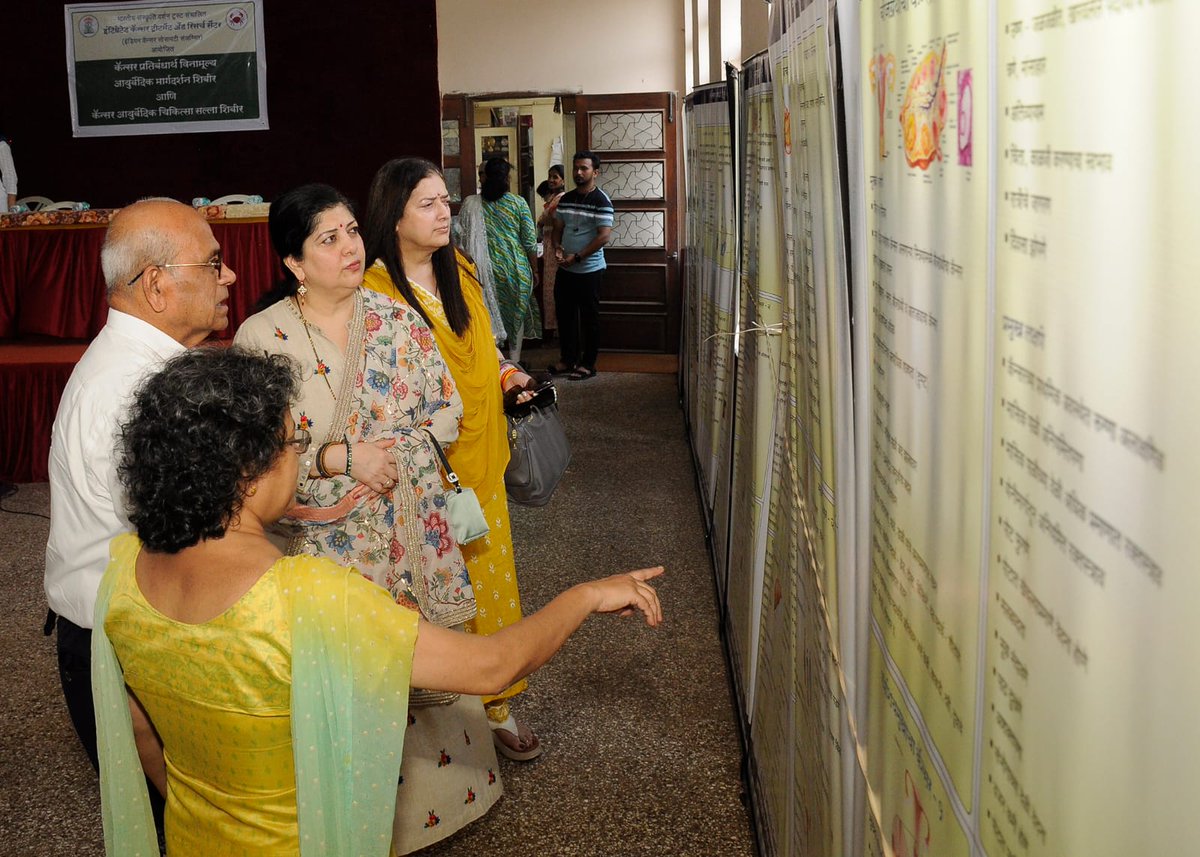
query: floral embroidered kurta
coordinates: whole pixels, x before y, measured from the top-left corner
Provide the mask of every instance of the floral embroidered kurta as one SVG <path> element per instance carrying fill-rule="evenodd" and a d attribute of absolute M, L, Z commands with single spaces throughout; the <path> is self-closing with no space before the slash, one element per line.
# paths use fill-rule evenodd
<path fill-rule="evenodd" d="M 442 479 L 435 454 L 422 435 L 427 428 L 445 447 L 458 437 L 462 402 L 426 322 L 408 306 L 363 288 L 345 356 L 314 324 L 307 327 L 295 300 L 287 299 L 248 319 L 237 332 L 235 343 L 293 356 L 300 363 L 303 380 L 300 399 L 292 408 L 297 425 L 311 431 L 315 445 L 307 460 L 316 455 L 316 445 L 323 442 L 365 442 L 394 436 L 400 483 L 388 496 L 372 495 L 332 521 L 306 523 L 292 551 L 331 558 L 341 564 L 356 566 L 363 574 L 389 590 L 400 604 L 420 610 L 427 619 L 444 626 L 461 623 L 476 615 L 474 594 L 461 551 L 449 533 Z M 410 708 L 393 834 L 394 853 L 405 854 L 436 842 L 486 813 L 503 792 L 491 736 L 479 698 L 464 696 L 452 704 Z M 344 475 L 310 479 L 302 466 L 296 499 L 318 512 L 344 502 L 357 483 Z M 414 591 L 410 556 L 421 555 L 423 572 Z M 334 401 L 349 379 L 353 381 L 352 403 Z"/>
<path fill-rule="evenodd" d="M 401 484 L 387 496 L 370 496 L 333 520 L 306 522 L 297 552 L 329 557 L 345 565 L 353 564 L 365 575 L 389 590 L 399 602 L 418 610 L 440 625 L 439 616 L 469 612 L 473 595 L 459 548 L 450 536 L 441 475 L 436 458 L 423 432 L 430 431 L 446 446 L 457 437 L 462 406 L 452 378 L 423 319 L 406 306 L 361 289 L 361 337 L 352 337 L 344 356 L 316 325 L 307 324 L 294 300 L 288 298 L 246 320 L 235 336 L 235 343 L 293 357 L 301 364 L 302 389 L 293 413 L 298 427 L 309 430 L 316 444 L 349 440 L 356 443 L 393 438 Z M 310 477 L 302 467 L 297 501 L 318 509 L 338 506 L 358 483 L 342 473 L 330 478 Z M 413 591 L 411 554 L 420 553 L 428 604 L 420 591 Z M 340 407 L 335 395 L 344 387 L 347 371 L 354 374 L 353 402 Z M 406 527 L 405 509 L 415 510 L 416 526 Z M 452 624 L 470 616 L 458 616 Z"/>

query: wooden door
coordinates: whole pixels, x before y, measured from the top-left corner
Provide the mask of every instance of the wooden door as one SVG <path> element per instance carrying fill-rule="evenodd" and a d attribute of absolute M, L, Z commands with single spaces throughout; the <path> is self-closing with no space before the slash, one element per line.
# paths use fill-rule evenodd
<path fill-rule="evenodd" d="M 597 184 L 611 197 L 615 211 L 613 235 L 604 251 L 608 268 L 600 298 L 600 346 L 601 350 L 678 354 L 681 307 L 679 267 L 679 214 L 680 186 L 677 166 L 678 120 L 674 93 L 642 93 L 636 94 L 574 96 L 577 149 L 594 151 L 602 160 Z M 568 188 L 571 184 L 570 152 L 564 152 Z"/>
<path fill-rule="evenodd" d="M 476 184 L 475 147 L 471 117 L 471 105 L 466 97 L 461 95 L 449 95 L 442 98 L 442 165 L 451 200 L 452 215 L 458 216 L 462 198 L 475 192 Z"/>

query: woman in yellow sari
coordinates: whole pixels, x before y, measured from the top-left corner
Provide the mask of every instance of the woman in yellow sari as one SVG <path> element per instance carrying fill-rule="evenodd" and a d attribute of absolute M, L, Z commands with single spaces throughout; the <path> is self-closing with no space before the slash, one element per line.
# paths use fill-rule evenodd
<path fill-rule="evenodd" d="M 492 338 L 491 323 L 473 265 L 452 247 L 449 198 L 443 177 L 435 165 L 419 157 L 388 161 L 375 175 L 368 195 L 366 240 L 367 260 L 376 260 L 364 276 L 364 286 L 405 303 L 420 313 L 429 325 L 461 397 L 464 408 L 458 438 L 446 452 L 463 485 L 474 489 L 491 528 L 487 537 L 462 547 L 477 603 L 477 616 L 467 623 L 467 631 L 488 636 L 520 620 L 521 612 L 504 480 L 509 454 L 503 404 L 503 392 L 528 386 L 533 381 L 518 365 L 504 361 Z M 522 761 L 536 757 L 543 751 L 535 733 L 512 716 L 508 701 L 527 687 L 523 680 L 484 700 L 497 750 L 509 758 Z"/>
<path fill-rule="evenodd" d="M 265 534 L 293 503 L 300 463 L 312 439 L 288 411 L 298 392 L 297 367 L 286 356 L 259 356 L 237 347 L 187 351 L 140 387 L 123 428 L 120 472 L 135 533 L 116 537 L 96 605 L 92 660 L 105 846 L 109 857 L 159 854 L 143 768 L 166 798 L 166 844 L 170 857 L 254 854 L 260 857 L 385 856 L 390 848 L 410 686 L 469 694 L 493 692 L 532 672 L 548 660 L 591 612 L 641 613 L 652 627 L 661 621 L 661 608 L 650 580 L 663 570 L 646 569 L 573 586 L 532 617 L 485 638 L 432 625 L 364 577 L 325 558 L 281 555 Z M 134 738 L 130 704 L 145 710 L 154 731 Z"/>

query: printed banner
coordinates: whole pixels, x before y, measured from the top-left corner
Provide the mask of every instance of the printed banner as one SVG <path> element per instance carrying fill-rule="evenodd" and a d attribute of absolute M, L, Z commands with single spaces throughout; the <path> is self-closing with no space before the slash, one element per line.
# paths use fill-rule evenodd
<path fill-rule="evenodd" d="M 794 602 L 767 598 L 767 628 L 760 629 L 765 591 L 792 585 L 785 569 L 773 565 L 769 587 L 764 570 L 772 505 L 773 455 L 783 447 L 777 446 L 778 413 L 786 409 L 786 388 L 780 375 L 784 286 L 780 248 L 778 168 L 770 61 L 765 52 L 745 62 L 740 76 L 741 232 L 743 238 L 741 250 L 737 374 L 734 393 L 733 477 L 730 494 L 737 499 L 731 510 L 730 557 L 727 625 L 737 678 L 751 722 L 755 764 L 751 766 L 752 788 L 763 806 L 761 830 L 772 838 L 784 829 L 791 810 L 791 761 L 793 753 L 789 698 L 793 678 Z M 769 699 L 759 720 L 756 700 L 760 659 L 760 633 L 764 633 L 771 656 L 766 666 L 765 696 Z M 774 512 L 784 512 L 790 500 L 775 498 Z"/>
<path fill-rule="evenodd" d="M 64 7 L 72 129 L 75 137 L 116 136 L 267 129 L 266 69 L 261 0 L 238 0 L 234 2 L 168 2 L 71 4 Z"/>
<path fill-rule="evenodd" d="M 956 818 L 971 811 L 973 796 L 981 581 L 983 565 L 986 441 L 989 202 L 988 193 L 988 20 L 986 4 L 936 4 L 874 0 L 861 5 L 860 69 L 863 173 L 866 177 L 866 313 L 870 339 L 863 361 L 869 375 L 867 475 L 870 483 L 871 629 L 890 669 L 876 665 L 869 685 L 868 782 L 880 801 L 878 823 L 899 853 L 961 853 L 962 828 Z M 909 721 L 919 750 L 925 735 L 924 773 L 892 756 L 898 743 L 890 738 L 896 720 Z M 927 811 L 918 818 L 911 809 L 918 798 Z"/>
<path fill-rule="evenodd" d="M 1193 495 L 1200 482 L 1199 297 L 1194 278 L 1200 180 L 1191 143 L 1200 135 L 1200 100 L 1189 82 L 1200 28 L 1200 4 L 1188 2 L 1053 2 L 1049 0 L 999 0 L 997 86 L 996 288 L 991 505 L 979 825 L 982 844 L 990 857 L 1194 853 L 1200 833 L 1194 807 L 1195 763 L 1200 757 L 1200 653 L 1194 639 L 1200 597 Z"/>
<path fill-rule="evenodd" d="M 753 712 L 764 557 L 767 541 L 768 498 L 777 409 L 784 405 L 780 373 L 784 284 L 779 239 L 779 208 L 774 110 L 769 57 L 765 52 L 746 62 L 739 77 L 742 88 L 741 113 L 742 227 L 737 374 L 735 378 L 732 497 L 738 498 L 731 510 L 728 623 L 739 673 L 738 682 L 746 694 L 748 710 Z"/>
<path fill-rule="evenodd" d="M 714 511 L 718 484 L 725 481 L 727 472 L 718 467 L 732 412 L 730 397 L 732 381 L 734 310 L 737 240 L 732 129 L 727 86 L 722 83 L 698 88 L 688 97 L 685 106 L 688 113 L 688 223 L 687 250 L 696 293 L 689 298 L 695 302 L 698 361 L 691 415 L 694 445 L 705 490 L 705 505 L 724 538 L 726 524 Z M 723 540 L 716 552 L 723 561 Z"/>
<path fill-rule="evenodd" d="M 869 640 L 868 685 L 873 696 L 869 734 L 866 747 L 871 784 L 871 810 L 866 817 L 866 837 L 864 854 L 868 857 L 932 857 L 972 857 L 971 837 L 958 820 L 953 805 L 954 799 L 947 790 L 947 778 L 921 719 L 913 713 L 916 704 L 903 683 L 896 682 L 896 664 L 887 664 L 885 650 L 878 645 L 881 635 L 873 635 Z"/>
<path fill-rule="evenodd" d="M 780 237 L 786 292 L 783 309 L 783 387 L 788 400 L 785 423 L 778 435 L 787 443 L 783 461 L 790 473 L 771 490 L 779 491 L 794 543 L 790 573 L 794 582 L 763 595 L 772 601 L 780 590 L 794 599 L 794 667 L 790 689 L 794 755 L 791 789 L 793 810 L 786 842 L 789 854 L 840 857 L 848 847 L 845 809 L 849 798 L 847 774 L 857 762 L 845 695 L 842 583 L 855 571 L 853 540 L 842 541 L 838 533 L 854 531 L 853 439 L 850 347 L 849 294 L 846 273 L 830 40 L 827 4 L 789 0 L 773 7 L 771 57 L 781 198 Z M 771 546 L 767 550 L 774 569 L 785 556 Z M 756 711 L 763 716 L 770 697 L 756 698 Z M 762 660 L 772 657 L 764 638 Z"/>
<path fill-rule="evenodd" d="M 1200 399 L 1193 391 L 1200 372 L 1200 294 L 1191 283 L 1200 181 L 1190 143 L 1200 137 L 1200 107 L 1189 77 L 1200 5 L 1179 0 L 998 0 L 990 4 L 942 4 L 919 0 L 869 0 L 837 4 L 840 57 L 833 57 L 825 15 L 833 5 L 819 0 L 776 0 L 768 67 L 756 56 L 743 68 L 743 229 L 731 472 L 711 468 L 712 443 L 697 447 L 707 490 L 732 497 L 727 626 L 750 733 L 752 782 L 763 852 L 778 857 L 1042 857 L 1185 853 L 1200 836 L 1192 802 L 1193 760 L 1200 757 L 1200 654 L 1191 639 L 1200 598 L 1188 497 L 1200 481 Z M 711 418 L 715 396 L 702 341 L 720 328 L 708 255 L 700 252 L 690 408 Z M 850 360 L 841 205 L 848 198 L 853 251 L 854 351 Z M 845 94 L 847 139 L 839 141 L 830 102 L 840 88 Z M 843 187 L 838 142 L 850 158 Z M 846 414 L 852 373 L 856 408 Z M 698 195 L 688 205 L 720 206 Z"/>

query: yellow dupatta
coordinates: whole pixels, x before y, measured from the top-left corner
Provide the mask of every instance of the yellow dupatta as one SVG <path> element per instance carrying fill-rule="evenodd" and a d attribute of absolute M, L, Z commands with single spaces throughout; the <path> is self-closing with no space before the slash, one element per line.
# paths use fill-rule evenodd
<path fill-rule="evenodd" d="M 458 439 L 446 450 L 450 462 L 464 486 L 474 488 L 481 496 L 488 497 L 502 480 L 510 456 L 499 376 L 499 361 L 491 330 L 491 322 L 474 265 L 456 249 L 461 289 L 470 315 L 470 323 L 461 338 L 449 326 L 440 301 L 417 286 L 413 291 L 430 321 L 436 343 L 450 371 L 463 403 L 463 411 Z M 383 264 L 378 261 L 366 271 L 363 283 L 365 287 L 398 301 L 404 301 Z"/>

